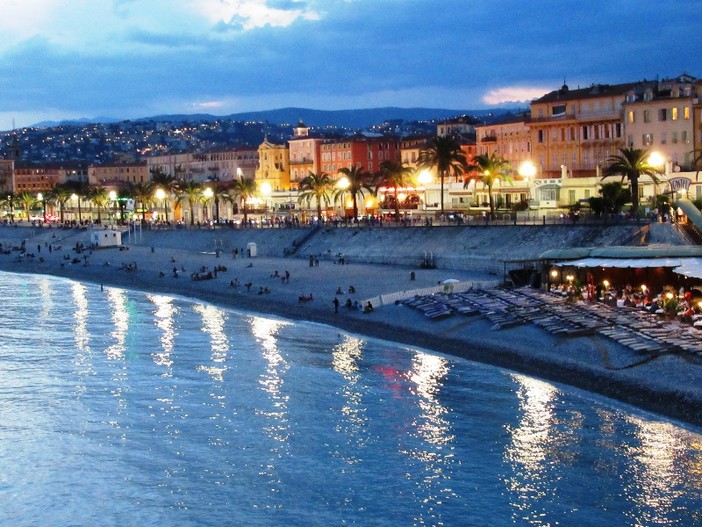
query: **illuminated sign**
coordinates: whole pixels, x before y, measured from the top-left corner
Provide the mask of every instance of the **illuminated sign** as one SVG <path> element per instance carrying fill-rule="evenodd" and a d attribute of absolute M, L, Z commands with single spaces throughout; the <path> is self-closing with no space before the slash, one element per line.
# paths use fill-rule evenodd
<path fill-rule="evenodd" d="M 680 177 L 676 177 L 669 180 L 670 187 L 672 192 L 676 192 L 682 190 L 688 191 L 691 181 L 689 178 Z"/>

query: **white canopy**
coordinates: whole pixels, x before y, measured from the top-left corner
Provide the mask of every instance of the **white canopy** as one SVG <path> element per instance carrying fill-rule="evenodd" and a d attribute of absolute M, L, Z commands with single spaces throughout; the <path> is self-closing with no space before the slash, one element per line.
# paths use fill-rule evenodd
<path fill-rule="evenodd" d="M 553 265 L 561 267 L 592 268 L 640 268 L 663 267 L 673 268 L 673 272 L 689 277 L 702 279 L 702 258 L 698 257 L 664 258 L 603 258 L 593 257 L 575 260 L 559 262 Z"/>
<path fill-rule="evenodd" d="M 657 267 L 677 267 L 681 266 L 683 261 L 688 260 L 694 260 L 702 262 L 702 259 L 696 258 L 609 258 L 594 257 L 590 258 L 583 258 L 578 260 L 558 262 L 555 266 L 565 267 L 569 266 L 581 268 L 593 268 L 597 267 L 610 268 L 634 268 Z"/>

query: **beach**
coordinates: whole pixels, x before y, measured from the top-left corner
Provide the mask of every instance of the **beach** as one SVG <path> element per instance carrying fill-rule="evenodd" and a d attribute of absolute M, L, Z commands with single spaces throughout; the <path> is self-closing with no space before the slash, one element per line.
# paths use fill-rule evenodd
<path fill-rule="evenodd" d="M 532 324 L 498 328 L 484 316 L 452 316 L 434 320 L 395 301 L 377 302 L 380 297 L 387 299 L 413 295 L 416 291 L 445 290 L 447 280 L 463 287 L 491 288 L 499 285 L 503 277 L 477 269 L 424 268 L 414 265 L 364 263 L 335 254 L 321 254 L 315 260 L 303 255 L 283 257 L 264 252 L 250 258 L 241 243 L 223 243 L 212 249 L 191 241 L 193 232 L 185 230 L 158 237 L 159 232 L 119 247 L 88 250 L 89 231 L 5 226 L 0 228 L 0 241 L 6 254 L 0 255 L 0 271 L 45 274 L 88 282 L 98 288 L 119 287 L 186 296 L 234 309 L 331 325 L 341 330 L 500 366 L 609 397 L 696 426 L 702 426 L 702 365 L 696 355 L 666 354 L 644 362 L 635 351 L 601 335 L 556 336 Z M 364 305 L 370 300 L 374 303 L 372 313 L 346 307 L 347 300 Z M 270 237 L 281 235 L 271 228 Z M 87 248 L 76 252 L 76 244 Z M 227 232 L 217 234 L 225 239 Z"/>

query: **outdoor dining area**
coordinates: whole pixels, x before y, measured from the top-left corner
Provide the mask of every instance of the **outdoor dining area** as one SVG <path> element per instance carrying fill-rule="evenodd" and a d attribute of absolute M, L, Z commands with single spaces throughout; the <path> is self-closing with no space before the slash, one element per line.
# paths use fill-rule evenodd
<path fill-rule="evenodd" d="M 648 357 L 669 353 L 681 353 L 702 361 L 702 250 L 697 247 L 681 247 L 661 249 L 642 247 L 608 248 L 552 251 L 543 258 L 541 286 L 481 288 L 458 293 L 446 292 L 418 296 L 402 301 L 402 305 L 421 312 L 429 319 L 438 320 L 454 316 L 464 317 L 481 316 L 491 322 L 491 330 L 500 330 L 523 324 L 534 324 L 556 337 L 569 338 L 599 334 Z"/>

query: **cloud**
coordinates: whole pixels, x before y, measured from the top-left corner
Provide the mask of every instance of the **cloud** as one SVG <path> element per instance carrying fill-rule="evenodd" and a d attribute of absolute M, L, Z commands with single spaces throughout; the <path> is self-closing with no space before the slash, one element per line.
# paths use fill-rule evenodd
<path fill-rule="evenodd" d="M 697 27 L 699 0 L 652 4 L 644 0 L 572 2 L 545 0 L 531 3 L 527 10 L 522 0 L 470 0 L 412 0 L 119 0 L 3 0 L 3 16 L 0 20 L 0 112 L 55 112 L 132 117 L 154 113 L 189 112 L 203 103 L 222 113 L 301 105 L 331 109 L 382 105 L 450 107 L 469 110 L 514 101 L 528 101 L 561 86 L 565 77 L 570 86 L 623 82 L 685 72 L 702 76 L 702 55 L 684 51 L 702 47 L 702 36 Z M 676 44 L 684 37 L 685 47 Z"/>
<path fill-rule="evenodd" d="M 484 104 L 488 106 L 493 106 L 511 103 L 527 103 L 536 98 L 539 98 L 553 90 L 553 87 L 536 87 L 514 86 L 512 87 L 502 87 L 493 89 L 483 95 L 481 99 Z"/>

